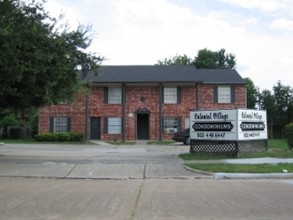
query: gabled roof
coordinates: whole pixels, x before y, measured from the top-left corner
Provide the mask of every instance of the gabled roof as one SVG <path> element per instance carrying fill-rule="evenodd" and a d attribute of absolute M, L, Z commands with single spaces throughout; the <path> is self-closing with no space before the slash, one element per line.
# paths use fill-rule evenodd
<path fill-rule="evenodd" d="M 102 66 L 99 71 L 99 75 L 95 75 L 91 70 L 83 80 L 95 83 L 192 83 L 215 84 L 245 84 L 245 82 L 238 73 L 237 71 L 229 69 L 198 69 L 191 65 L 189 66 L 171 66 L 143 65 L 139 66 L 133 65 L 127 66 Z"/>

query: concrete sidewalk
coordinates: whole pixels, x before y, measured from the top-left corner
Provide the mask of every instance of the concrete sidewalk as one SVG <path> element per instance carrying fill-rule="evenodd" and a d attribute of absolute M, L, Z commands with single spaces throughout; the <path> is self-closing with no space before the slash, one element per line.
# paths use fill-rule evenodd
<path fill-rule="evenodd" d="M 183 220 L 198 219 L 209 220 L 213 219 L 230 220 L 258 219 L 277 220 L 291 220 L 293 215 L 292 205 L 293 201 L 292 191 L 293 187 L 292 180 L 256 180 L 252 181 L 238 180 L 224 180 L 220 181 L 208 180 L 163 180 L 159 179 L 145 180 L 105 180 L 101 181 L 70 179 L 14 178 L 7 178 L 1 177 L 0 182 L 0 219 L 32 219 L 79 220 L 83 219 L 122 220 Z"/>

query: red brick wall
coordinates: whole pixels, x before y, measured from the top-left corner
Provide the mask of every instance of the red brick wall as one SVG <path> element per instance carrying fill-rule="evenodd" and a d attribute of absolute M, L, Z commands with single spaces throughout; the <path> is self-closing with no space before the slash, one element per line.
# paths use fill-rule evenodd
<path fill-rule="evenodd" d="M 146 109 L 150 112 L 149 117 L 149 131 L 150 139 L 158 139 L 159 135 L 159 86 L 130 86 L 126 88 L 126 106 L 125 110 L 126 116 L 126 139 L 131 140 L 136 140 L 136 117 L 135 112 L 141 109 Z"/>
<path fill-rule="evenodd" d="M 39 111 L 38 132 L 39 133 L 45 133 L 49 132 L 50 124 L 49 125 L 50 119 L 50 117 L 71 117 L 71 130 L 75 132 L 84 132 L 85 130 L 85 97 L 82 95 L 77 95 L 74 101 L 74 102 L 69 105 L 65 104 L 46 106 L 40 109 Z"/>
<path fill-rule="evenodd" d="M 244 108 L 246 108 L 246 87 L 242 85 L 235 86 L 235 102 L 233 103 L 224 103 L 222 104 L 218 103 L 214 103 L 214 85 L 200 85 L 200 110 L 204 110 L 223 109 Z"/>
<path fill-rule="evenodd" d="M 159 120 L 159 86 L 126 86 L 125 122 L 126 126 L 125 133 L 125 140 L 136 140 L 136 116 L 135 112 L 140 109 L 146 109 L 150 112 L 149 117 L 149 135 L 151 140 L 159 140 L 159 134 L 160 125 Z M 85 132 L 85 98 L 81 95 L 77 95 L 76 100 L 70 105 L 47 106 L 40 109 L 39 116 L 39 133 L 49 132 L 49 118 L 53 116 L 71 116 L 71 130 L 74 131 Z M 95 86 L 91 88 L 89 96 L 89 117 L 101 117 L 101 140 L 113 140 L 114 137 L 120 140 L 122 139 L 122 135 L 110 135 L 104 133 L 104 117 L 122 117 L 122 104 L 104 104 L 104 87 L 99 87 Z M 181 86 L 181 104 L 162 104 L 162 116 L 168 116 L 181 117 L 182 121 L 182 127 L 185 128 L 185 118 L 189 118 L 189 109 L 196 109 L 196 86 Z M 246 87 L 241 85 L 235 87 L 236 100 L 235 103 L 227 104 L 220 104 L 214 103 L 213 85 L 200 85 L 200 110 L 215 109 L 221 109 L 242 108 L 246 108 Z M 172 135 L 163 134 L 163 139 L 171 139 Z"/>

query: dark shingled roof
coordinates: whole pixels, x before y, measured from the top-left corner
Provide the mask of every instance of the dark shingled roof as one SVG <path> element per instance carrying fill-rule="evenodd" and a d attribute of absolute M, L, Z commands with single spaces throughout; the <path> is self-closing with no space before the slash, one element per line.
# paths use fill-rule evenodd
<path fill-rule="evenodd" d="M 229 69 L 198 69 L 193 66 L 160 66 L 150 65 L 140 66 L 131 65 L 127 66 L 102 66 L 99 71 L 99 75 L 95 75 L 91 70 L 83 80 L 95 83 L 193 83 L 197 82 L 207 84 L 245 84 L 245 82 L 238 73 L 237 71 Z"/>

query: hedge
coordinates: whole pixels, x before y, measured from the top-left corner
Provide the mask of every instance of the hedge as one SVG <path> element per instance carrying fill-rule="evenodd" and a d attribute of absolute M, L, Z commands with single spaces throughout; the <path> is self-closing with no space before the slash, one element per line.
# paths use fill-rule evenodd
<path fill-rule="evenodd" d="M 291 124 L 287 124 L 285 127 L 285 137 L 286 137 L 289 148 L 292 149 L 293 147 L 293 123 L 289 123 Z"/>
<path fill-rule="evenodd" d="M 21 137 L 21 131 L 22 131 L 20 127 L 13 127 L 9 129 L 9 137 L 12 139 L 17 139 Z"/>
<path fill-rule="evenodd" d="M 69 132 L 65 133 L 45 133 L 37 135 L 35 135 L 36 142 L 37 141 L 42 142 L 46 141 L 47 142 L 80 142 L 84 140 L 84 134 L 82 133 L 76 133 Z"/>

